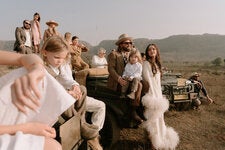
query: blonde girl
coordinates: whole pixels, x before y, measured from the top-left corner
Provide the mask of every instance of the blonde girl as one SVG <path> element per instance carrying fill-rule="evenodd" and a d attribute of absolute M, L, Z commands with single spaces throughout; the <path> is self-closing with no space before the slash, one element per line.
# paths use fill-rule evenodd
<path fill-rule="evenodd" d="M 142 80 L 142 70 L 141 57 L 140 52 L 136 49 L 133 48 L 129 54 L 128 61 L 128 62 L 125 67 L 122 77 L 123 78 L 128 81 L 128 84 L 123 86 L 122 87 L 121 91 L 122 95 L 123 98 L 125 94 L 126 94 L 129 87 L 130 87 L 130 93 L 126 96 L 131 99 L 133 104 L 133 108 L 131 108 L 136 110 L 136 109 L 140 104 L 140 99 L 141 95 L 142 85 L 140 81 Z M 131 112 L 135 112 L 132 115 L 135 120 L 139 123 L 143 122 L 143 121 L 138 115 L 135 110 Z"/>
<path fill-rule="evenodd" d="M 80 99 L 82 96 L 82 94 L 78 83 L 72 78 L 72 74 L 69 63 L 68 64 L 70 57 L 69 50 L 70 52 L 70 47 L 64 39 L 59 36 L 53 36 L 49 38 L 48 38 L 43 45 L 42 50 L 42 54 L 44 62 L 45 65 L 48 72 L 60 82 L 60 84 L 62 84 L 66 90 L 69 90 L 69 93 L 73 95 L 76 99 Z"/>
<path fill-rule="evenodd" d="M 97 149 L 101 150 L 102 149 L 99 143 L 97 135 L 98 135 L 98 131 L 103 127 L 105 116 L 105 104 L 101 101 L 95 99 L 91 97 L 86 96 L 86 89 L 85 87 L 81 85 L 81 86 L 74 80 L 72 76 L 72 72 L 69 63 L 69 57 L 70 47 L 64 39 L 59 36 L 53 36 L 49 38 L 48 38 L 44 44 L 42 48 L 42 53 L 44 61 L 46 68 L 51 75 L 56 78 L 63 87 L 77 100 L 75 103 L 75 108 L 77 112 L 82 114 L 81 115 L 83 120 L 81 121 L 85 122 L 85 111 L 93 112 L 93 114 L 91 118 L 92 122 L 92 123 L 96 128 L 96 133 L 90 134 L 91 133 L 87 133 L 93 137 L 88 137 L 88 139 L 92 139 L 87 142 L 95 148 L 92 149 Z M 67 117 L 72 117 L 70 116 L 75 114 L 70 114 L 69 110 L 68 109 Z M 83 137 L 84 133 L 81 133 Z"/>

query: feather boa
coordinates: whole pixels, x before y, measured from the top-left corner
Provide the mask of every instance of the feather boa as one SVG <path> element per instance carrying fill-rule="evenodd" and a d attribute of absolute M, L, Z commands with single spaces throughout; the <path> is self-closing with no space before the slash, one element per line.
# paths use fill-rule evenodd
<path fill-rule="evenodd" d="M 156 149 L 175 149 L 177 145 L 179 142 L 179 138 L 178 134 L 172 127 L 168 127 L 165 125 L 164 118 L 164 112 L 166 112 L 168 110 L 169 104 L 168 100 L 164 98 L 152 98 L 150 95 L 146 94 L 142 99 L 142 103 L 145 108 L 144 115 L 147 120 L 147 121 L 144 122 L 142 126 L 145 128 L 149 135 L 149 139 L 150 139 L 153 145 Z"/>

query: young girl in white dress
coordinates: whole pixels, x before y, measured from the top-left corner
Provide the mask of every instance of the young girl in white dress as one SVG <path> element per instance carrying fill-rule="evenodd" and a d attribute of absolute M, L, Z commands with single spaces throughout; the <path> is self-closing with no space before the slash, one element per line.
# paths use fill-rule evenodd
<path fill-rule="evenodd" d="M 175 132 L 173 128 L 169 127 L 166 126 L 164 120 L 164 112 L 168 110 L 169 105 L 169 101 L 163 97 L 161 89 L 161 80 L 162 72 L 161 70 L 162 68 L 160 60 L 160 56 L 158 47 L 154 44 L 149 44 L 147 47 L 145 52 L 146 56 L 146 61 L 143 62 L 143 72 L 142 76 L 144 81 L 148 82 L 149 86 L 148 92 L 142 97 L 142 103 L 145 109 L 144 111 L 144 115 L 147 120 L 143 125 L 149 134 L 149 137 L 153 145 L 156 149 L 175 149 L 177 145 L 179 142 L 179 137 L 177 133 Z"/>

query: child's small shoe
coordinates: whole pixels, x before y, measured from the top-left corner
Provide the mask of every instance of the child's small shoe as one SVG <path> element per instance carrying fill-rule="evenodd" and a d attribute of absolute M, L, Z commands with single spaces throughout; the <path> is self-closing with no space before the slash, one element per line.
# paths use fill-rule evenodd
<path fill-rule="evenodd" d="M 127 95 L 127 97 L 133 100 L 135 99 L 135 92 L 131 92 L 131 93 Z"/>

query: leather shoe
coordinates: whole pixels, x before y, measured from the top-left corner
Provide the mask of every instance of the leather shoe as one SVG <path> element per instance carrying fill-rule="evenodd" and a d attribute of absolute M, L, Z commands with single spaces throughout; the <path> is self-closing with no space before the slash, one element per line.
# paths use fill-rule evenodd
<path fill-rule="evenodd" d="M 127 95 L 127 97 L 133 100 L 135 99 L 135 92 L 131 92 L 131 93 Z"/>
<path fill-rule="evenodd" d="M 99 137 L 98 136 L 94 138 L 87 141 L 88 145 L 90 146 L 92 150 L 103 150 L 103 149 L 99 142 Z"/>
<path fill-rule="evenodd" d="M 85 123 L 87 122 L 81 122 L 81 134 L 82 138 L 87 140 L 92 139 L 98 136 L 99 134 L 98 127 L 96 125 Z"/>

